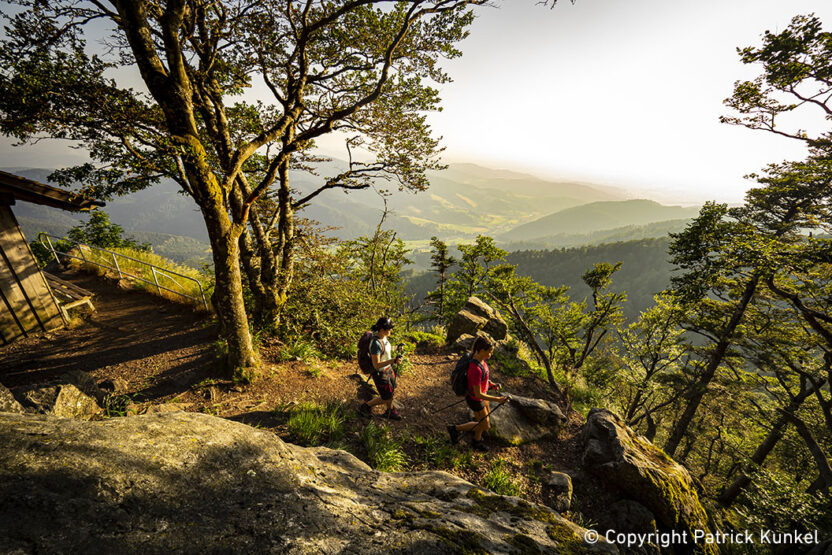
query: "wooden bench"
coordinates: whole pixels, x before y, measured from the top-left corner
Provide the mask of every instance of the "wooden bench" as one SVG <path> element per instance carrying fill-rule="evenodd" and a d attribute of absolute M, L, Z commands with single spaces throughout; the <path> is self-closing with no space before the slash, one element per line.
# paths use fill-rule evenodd
<path fill-rule="evenodd" d="M 63 314 L 66 321 L 70 321 L 68 311 L 82 305 L 87 305 L 91 311 L 96 311 L 91 299 L 95 294 L 70 282 L 61 279 L 48 272 L 43 271 L 44 276 L 53 293 L 58 301 L 59 307 Z"/>

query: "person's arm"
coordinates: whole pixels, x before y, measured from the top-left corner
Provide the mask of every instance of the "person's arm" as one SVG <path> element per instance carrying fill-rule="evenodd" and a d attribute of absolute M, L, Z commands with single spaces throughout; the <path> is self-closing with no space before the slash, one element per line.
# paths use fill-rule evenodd
<path fill-rule="evenodd" d="M 469 379 L 469 389 L 472 397 L 478 400 L 484 401 L 505 402 L 509 398 L 502 396 L 494 396 L 482 393 L 481 388 L 482 371 L 478 364 L 472 361 L 469 367 L 468 377 Z"/>
<path fill-rule="evenodd" d="M 383 344 L 376 339 L 371 341 L 370 348 L 371 361 L 374 369 L 378 371 L 390 366 L 393 360 L 386 359 L 381 361 L 381 356 L 384 352 Z"/>

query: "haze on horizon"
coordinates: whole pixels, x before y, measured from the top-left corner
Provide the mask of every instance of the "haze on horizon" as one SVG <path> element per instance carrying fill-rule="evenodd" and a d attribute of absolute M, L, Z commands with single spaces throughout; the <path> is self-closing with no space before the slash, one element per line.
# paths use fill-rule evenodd
<path fill-rule="evenodd" d="M 480 10 L 469 37 L 462 45 L 463 56 L 444 65 L 455 81 L 440 88 L 443 112 L 428 115 L 435 134 L 443 137 L 445 163 L 468 163 L 532 174 L 545 179 L 579 181 L 625 189 L 632 198 L 649 198 L 666 203 L 693 203 L 711 199 L 738 203 L 752 183 L 742 177 L 772 162 L 803 157 L 805 148 L 791 140 L 719 123 L 719 116 L 728 112 L 721 102 L 731 94 L 733 81 L 755 77 L 759 69 L 740 64 L 735 48 L 758 44 L 765 30 L 780 31 L 798 14 L 816 13 L 828 29 L 832 28 L 832 2 L 816 0 L 722 0 L 679 1 L 643 0 L 577 0 L 574 5 L 562 0 L 551 10 L 526 0 Z M 0 166 L 54 167 L 87 161 L 83 153 L 65 143 L 49 142 L 13 148 L 11 138 L 0 138 Z M 339 158 L 347 157 L 340 139 L 333 137 L 320 142 L 321 152 Z M 810 129 L 814 114 L 796 125 Z"/>

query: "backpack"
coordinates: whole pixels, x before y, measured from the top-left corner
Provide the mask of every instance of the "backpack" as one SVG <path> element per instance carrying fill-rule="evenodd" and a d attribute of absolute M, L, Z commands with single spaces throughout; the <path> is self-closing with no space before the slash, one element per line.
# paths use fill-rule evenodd
<path fill-rule="evenodd" d="M 458 396 L 462 396 L 468 394 L 468 385 L 467 372 L 471 362 L 474 360 L 470 353 L 464 353 L 456 363 L 450 377 L 450 382 L 454 392 Z"/>
<path fill-rule="evenodd" d="M 368 375 L 374 373 L 375 369 L 372 363 L 369 352 L 370 343 L 375 334 L 371 331 L 367 331 L 358 339 L 358 364 L 360 369 L 363 373 Z"/>

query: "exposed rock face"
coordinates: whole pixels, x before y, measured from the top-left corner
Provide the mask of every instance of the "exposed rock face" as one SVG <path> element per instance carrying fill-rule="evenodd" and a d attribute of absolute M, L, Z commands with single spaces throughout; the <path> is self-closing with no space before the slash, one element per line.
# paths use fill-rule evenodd
<path fill-rule="evenodd" d="M 103 403 L 106 392 L 99 388 L 98 384 L 87 372 L 76 370 L 63 375 L 61 379 L 64 382 L 75 386 L 86 395 L 95 399 L 99 404 Z"/>
<path fill-rule="evenodd" d="M 497 411 L 497 403 L 491 403 L 492 414 L 490 417 L 491 429 L 490 433 L 496 437 L 511 444 L 518 445 L 542 439 L 546 437 L 556 437 L 567 420 L 561 410 L 554 404 L 542 399 L 535 399 L 512 395 L 511 400 Z"/>
<path fill-rule="evenodd" d="M 585 468 L 603 482 L 642 504 L 655 516 L 660 529 L 686 531 L 690 536 L 695 529 L 709 532 L 708 517 L 700 502 L 688 471 L 643 437 L 636 434 L 617 416 L 608 410 L 593 408 L 588 415 L 583 434 L 585 446 L 582 463 Z M 717 553 L 716 548 L 712 545 L 699 544 L 698 548 L 707 553 Z M 685 546 L 676 546 L 677 551 L 684 551 Z"/>
<path fill-rule="evenodd" d="M 128 389 L 128 385 L 125 380 L 115 377 L 117 378 L 106 379 L 99 383 L 98 387 L 106 393 L 104 394 L 120 395 L 126 393 Z"/>
<path fill-rule="evenodd" d="M 271 433 L 203 414 L 179 412 L 87 422 L 36 415 L 0 414 L 0 552 L 116 552 L 120 553 L 213 552 L 262 553 L 442 553 L 468 551 L 488 552 L 617 553 L 616 547 L 602 542 L 591 546 L 582 540 L 584 530 L 546 508 L 514 498 L 484 493 L 463 480 L 442 472 L 377 473 L 347 452 L 320 448 L 305 449 L 286 444 Z"/>
<path fill-rule="evenodd" d="M 72 418 L 87 420 L 101 415 L 103 411 L 94 398 L 86 394 L 72 384 L 60 384 L 52 386 L 46 386 L 28 390 L 23 395 L 25 401 L 34 407 L 38 412 L 64 418 Z"/>
<path fill-rule="evenodd" d="M 508 328 L 506 323 L 497 311 L 476 297 L 468 297 L 464 308 L 454 316 L 448 327 L 447 344 L 454 344 L 459 337 L 465 334 L 475 336 L 481 331 L 497 342 L 504 340 L 507 336 Z"/>
<path fill-rule="evenodd" d="M 619 500 L 609 506 L 606 514 L 604 518 L 599 520 L 599 525 L 608 529 L 613 529 L 619 532 L 634 533 L 646 533 L 655 532 L 657 528 L 655 517 L 648 509 L 638 502 L 630 500 Z"/>
<path fill-rule="evenodd" d="M 545 479 L 546 484 L 555 496 L 555 502 L 550 506 L 559 512 L 564 512 L 570 509 L 573 490 L 572 482 L 570 476 L 564 473 L 558 472 L 551 472 Z"/>
<path fill-rule="evenodd" d="M 22 406 L 14 397 L 10 390 L 0 383 L 0 412 L 5 412 L 21 414 L 25 412 Z"/>

